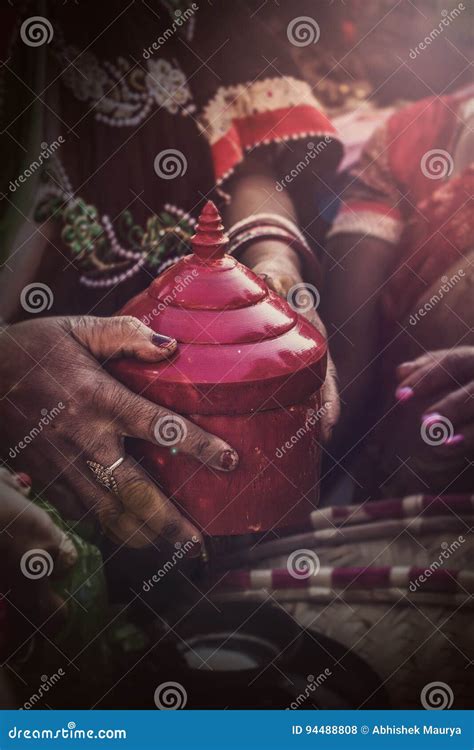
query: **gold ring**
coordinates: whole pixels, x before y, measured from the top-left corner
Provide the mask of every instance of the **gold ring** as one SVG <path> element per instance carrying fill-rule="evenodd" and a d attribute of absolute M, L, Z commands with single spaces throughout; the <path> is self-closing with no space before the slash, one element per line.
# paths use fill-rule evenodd
<path fill-rule="evenodd" d="M 105 487 L 106 489 L 114 494 L 118 494 L 118 485 L 113 473 L 114 470 L 123 463 L 126 457 L 121 457 L 110 466 L 107 467 L 97 462 L 87 460 L 86 462 L 96 479 L 98 483 Z"/>

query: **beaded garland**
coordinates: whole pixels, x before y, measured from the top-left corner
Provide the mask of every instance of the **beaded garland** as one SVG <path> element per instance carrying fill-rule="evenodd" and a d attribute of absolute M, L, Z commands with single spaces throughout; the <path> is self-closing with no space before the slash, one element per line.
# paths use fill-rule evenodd
<path fill-rule="evenodd" d="M 183 256 L 191 251 L 190 239 L 194 232 L 195 220 L 186 212 L 172 204 L 165 204 L 162 211 L 149 217 L 144 228 L 135 222 L 131 210 L 123 211 L 115 222 L 117 233 L 109 216 L 100 217 L 97 209 L 74 195 L 71 185 L 63 166 L 58 158 L 54 156 L 54 180 L 48 172 L 43 173 L 43 190 L 35 211 L 35 221 L 42 222 L 51 217 L 62 224 L 61 238 L 69 249 L 75 263 L 83 272 L 79 282 L 85 286 L 95 288 L 107 288 L 123 282 L 137 273 L 145 266 L 156 275 Z"/>

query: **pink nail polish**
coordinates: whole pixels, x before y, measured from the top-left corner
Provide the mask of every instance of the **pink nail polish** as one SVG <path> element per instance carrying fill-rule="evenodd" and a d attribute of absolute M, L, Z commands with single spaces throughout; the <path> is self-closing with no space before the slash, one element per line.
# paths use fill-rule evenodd
<path fill-rule="evenodd" d="M 395 396 L 398 401 L 403 402 L 407 401 L 414 396 L 414 390 L 410 387 L 402 387 L 397 389 L 395 392 Z"/>
<path fill-rule="evenodd" d="M 445 444 L 447 446 L 454 446 L 459 444 L 463 442 L 464 440 L 464 435 L 462 434 L 454 434 L 454 435 L 446 439 Z"/>
<path fill-rule="evenodd" d="M 441 421 L 444 421 L 444 418 L 438 413 L 429 413 L 421 415 L 421 420 L 423 423 L 430 424 Z"/>

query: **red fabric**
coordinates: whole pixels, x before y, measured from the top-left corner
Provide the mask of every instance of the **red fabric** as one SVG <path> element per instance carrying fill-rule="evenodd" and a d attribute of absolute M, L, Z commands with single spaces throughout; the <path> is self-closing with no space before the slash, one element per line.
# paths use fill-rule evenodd
<path fill-rule="evenodd" d="M 391 320 L 400 320 L 412 309 L 423 294 L 458 260 L 462 268 L 463 252 L 471 247 L 474 228 L 473 194 L 474 178 L 473 167 L 467 168 L 464 173 L 454 178 L 434 179 L 424 174 L 420 164 L 429 150 L 446 152 L 452 160 L 458 134 L 462 124 L 458 111 L 463 99 L 472 96 L 470 92 L 461 98 L 455 95 L 421 101 L 398 111 L 388 120 L 388 154 L 391 173 L 403 197 L 403 212 L 406 218 L 406 228 L 400 244 L 397 270 L 387 288 L 384 298 L 384 309 Z"/>
<path fill-rule="evenodd" d="M 336 132 L 329 120 L 321 111 L 309 105 L 300 105 L 257 113 L 250 117 L 234 119 L 231 127 L 224 136 L 217 141 L 212 147 L 212 154 L 215 174 L 217 182 L 221 181 L 244 157 L 246 150 L 252 148 L 257 144 L 279 142 L 283 140 L 308 136 L 308 137 L 327 134 L 336 136 Z"/>

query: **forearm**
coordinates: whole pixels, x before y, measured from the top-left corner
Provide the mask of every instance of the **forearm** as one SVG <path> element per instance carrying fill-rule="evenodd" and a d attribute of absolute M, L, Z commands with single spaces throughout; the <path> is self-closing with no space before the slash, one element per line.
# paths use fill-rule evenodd
<path fill-rule="evenodd" d="M 344 451 L 353 440 L 354 430 L 360 430 L 373 384 L 381 336 L 380 321 L 380 296 L 391 266 L 394 248 L 387 243 L 373 238 L 353 235 L 339 235 L 328 242 L 325 266 L 325 285 L 322 315 L 327 327 L 330 347 L 338 375 L 339 386 L 342 405 L 342 418 L 335 432 L 335 451 Z"/>
<path fill-rule="evenodd" d="M 290 196 L 287 191 L 278 192 L 275 187 L 276 179 L 270 168 L 264 161 L 252 156 L 246 160 L 246 165 L 232 181 L 229 187 L 231 200 L 224 212 L 225 226 L 229 226 L 253 214 L 264 213 L 273 213 L 282 216 L 296 222 L 296 211 Z M 259 263 L 278 256 L 280 262 L 288 267 L 288 273 L 296 271 L 301 274 L 302 266 L 298 253 L 281 241 L 265 240 L 261 242 L 256 242 L 242 253 L 240 260 L 251 268 Z"/>

